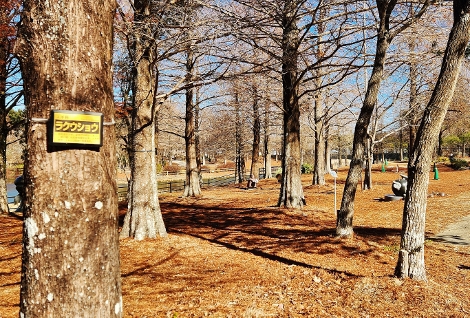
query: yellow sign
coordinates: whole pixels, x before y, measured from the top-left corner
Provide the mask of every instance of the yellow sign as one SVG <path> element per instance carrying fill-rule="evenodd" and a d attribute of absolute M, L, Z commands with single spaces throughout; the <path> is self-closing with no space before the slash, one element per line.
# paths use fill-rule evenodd
<path fill-rule="evenodd" d="M 58 110 L 52 110 L 51 115 L 50 128 L 52 145 L 71 145 L 98 146 L 102 146 L 103 116 L 101 113 Z"/>

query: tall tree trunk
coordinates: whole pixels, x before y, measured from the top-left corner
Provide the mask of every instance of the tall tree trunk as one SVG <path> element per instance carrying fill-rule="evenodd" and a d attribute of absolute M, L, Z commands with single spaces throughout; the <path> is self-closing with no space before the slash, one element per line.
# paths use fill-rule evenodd
<path fill-rule="evenodd" d="M 8 73 L 7 70 L 8 48 L 9 46 L 8 39 L 0 39 L 0 215 L 8 212 L 7 194 L 6 177 L 6 163 L 7 165 L 6 156 L 7 140 L 8 132 L 7 121 L 8 113 L 6 101 L 6 85 Z"/>
<path fill-rule="evenodd" d="M 283 39 L 282 48 L 283 52 L 282 71 L 283 93 L 283 156 L 282 165 L 283 173 L 279 198 L 278 205 L 290 208 L 301 208 L 305 203 L 301 177 L 300 146 L 300 114 L 298 90 L 298 72 L 297 68 L 298 52 L 299 32 L 296 18 L 298 1 L 290 0 L 285 2 L 284 13 L 282 24 L 283 30 Z"/>
<path fill-rule="evenodd" d="M 155 90 L 154 85 L 155 77 L 152 69 L 154 60 L 154 48 L 151 43 L 151 33 L 146 24 L 150 13 L 150 0 L 135 0 L 134 5 L 134 19 L 136 23 L 134 50 L 134 98 L 132 115 L 131 132 L 130 156 L 131 176 L 129 184 L 128 201 L 128 210 L 120 236 L 134 238 L 138 240 L 167 236 L 167 232 L 163 220 L 158 198 L 155 144 L 155 116 L 156 112 L 154 100 Z"/>
<path fill-rule="evenodd" d="M 325 185 L 325 152 L 324 129 L 324 124 L 325 120 L 323 108 L 323 92 L 319 89 L 322 84 L 323 72 L 320 64 L 320 67 L 316 73 L 315 85 L 317 90 L 314 102 L 315 147 L 315 152 L 313 178 L 313 185 Z M 318 42 L 317 51 L 316 55 L 319 60 L 324 54 L 322 40 L 322 35 L 325 30 L 324 25 L 321 21 L 317 26 L 319 35 Z M 320 11 L 320 20 L 326 16 L 323 7 Z"/>
<path fill-rule="evenodd" d="M 354 203 L 357 185 L 361 176 L 366 143 L 368 138 L 368 128 L 376 103 L 383 74 L 384 66 L 386 58 L 386 52 L 390 44 L 391 38 L 389 37 L 387 17 L 382 13 L 382 18 L 379 26 L 376 47 L 376 52 L 374 64 L 363 105 L 355 127 L 352 156 L 350 167 L 344 188 L 340 210 L 337 215 L 336 230 L 336 235 L 347 237 L 353 235 L 353 225 Z M 384 12 L 391 12 L 392 8 L 388 8 L 385 4 L 385 8 L 381 7 L 377 9 Z"/>
<path fill-rule="evenodd" d="M 329 173 L 333 168 L 331 161 L 331 154 L 332 148 L 331 150 L 330 133 L 330 126 L 331 125 L 327 124 L 324 129 L 325 135 L 324 141 L 325 143 L 324 150 L 325 148 L 324 161 L 325 173 Z"/>
<path fill-rule="evenodd" d="M 195 139 L 196 157 L 197 167 L 200 178 L 201 178 L 201 168 L 203 164 L 203 156 L 201 155 L 200 130 L 200 99 L 199 88 L 197 88 L 196 91 L 196 103 L 194 107 L 194 111 L 195 133 Z"/>
<path fill-rule="evenodd" d="M 410 83 L 410 99 L 408 120 L 409 128 L 409 143 L 408 152 L 410 155 L 413 151 L 413 146 L 415 142 L 417 132 L 418 118 L 419 120 L 418 112 L 417 93 L 418 95 L 417 80 L 418 72 L 415 58 L 414 58 L 413 54 L 415 50 L 415 44 L 414 39 L 411 39 L 411 43 L 409 45 L 409 49 L 412 54 L 410 61 L 409 71 Z"/>
<path fill-rule="evenodd" d="M 194 196 L 198 196 L 201 194 L 200 179 L 199 181 L 200 171 L 198 167 L 196 146 L 195 119 L 194 88 L 192 85 L 194 78 L 194 67 L 195 61 L 193 49 L 189 43 L 186 53 L 186 57 L 187 87 L 185 96 L 186 100 L 185 127 L 186 172 L 186 180 L 183 197 Z"/>
<path fill-rule="evenodd" d="M 454 0 L 454 23 L 450 34 L 439 77 L 430 100 L 424 112 L 410 159 L 408 165 L 408 186 L 404 205 L 402 230 L 399 257 L 395 271 L 395 275 L 402 278 L 411 278 L 419 280 L 426 280 L 426 274 L 424 257 L 425 223 L 427 200 L 427 190 L 429 182 L 429 173 L 433 152 L 438 139 L 440 129 L 454 92 L 467 45 L 470 39 L 470 0 Z"/>
<path fill-rule="evenodd" d="M 324 130 L 323 103 L 322 104 L 323 99 L 321 93 L 322 92 L 318 92 L 314 102 L 315 139 L 315 155 L 313 177 L 313 185 L 325 185 L 325 149 Z M 321 85 L 321 80 L 317 80 L 317 86 Z"/>
<path fill-rule="evenodd" d="M 264 158 L 265 178 L 267 179 L 272 178 L 272 171 L 271 173 L 272 167 L 271 161 L 270 142 L 270 130 L 269 109 L 269 105 L 270 104 L 266 103 L 264 115 Z"/>
<path fill-rule="evenodd" d="M 114 116 L 112 69 L 114 1 L 71 0 L 67 2 L 34 0 L 24 0 L 16 52 L 20 58 L 25 90 L 25 99 L 27 107 L 27 152 L 25 182 L 26 188 L 24 216 L 22 270 L 20 302 L 20 317 L 122 317 L 122 311 L 119 251 L 115 145 L 116 140 L 114 126 L 103 126 L 103 145 L 95 150 L 85 146 L 54 146 L 47 143 L 47 127 L 41 119 L 48 119 L 52 109 L 59 110 L 89 111 L 102 113 L 105 122 L 113 122 Z"/>
<path fill-rule="evenodd" d="M 245 168 L 244 151 L 243 134 L 241 118 L 241 114 L 239 98 L 237 90 L 234 94 L 234 100 L 236 116 L 236 121 L 235 125 L 236 133 L 235 131 L 236 137 L 235 135 L 236 141 L 236 160 L 235 183 L 243 183 L 245 179 Z"/>
<path fill-rule="evenodd" d="M 253 135 L 252 156 L 252 160 L 250 173 L 254 178 L 259 179 L 259 171 L 262 166 L 262 159 L 259 154 L 260 153 L 261 133 L 261 127 L 259 107 L 259 99 L 257 86 L 253 85 Z"/>

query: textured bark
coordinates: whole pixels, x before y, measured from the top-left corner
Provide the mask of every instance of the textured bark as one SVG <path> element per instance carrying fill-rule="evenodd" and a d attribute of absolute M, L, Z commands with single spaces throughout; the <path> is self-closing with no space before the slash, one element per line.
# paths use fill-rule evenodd
<path fill-rule="evenodd" d="M 353 236 L 353 226 L 354 204 L 355 196 L 358 183 L 361 176 L 366 143 L 368 138 L 368 128 L 376 103 L 383 74 L 384 66 L 386 58 L 386 53 L 391 41 L 385 21 L 381 21 L 377 37 L 375 61 L 370 80 L 369 80 L 365 99 L 355 127 L 352 156 L 350 167 L 344 188 L 342 200 L 340 209 L 337 215 L 336 234 L 339 236 Z M 381 17 L 384 17 L 384 12 Z"/>
<path fill-rule="evenodd" d="M 299 32 L 296 19 L 298 1 L 285 1 L 282 24 L 283 34 L 282 52 L 283 50 L 282 69 L 283 97 L 283 157 L 282 164 L 283 174 L 279 198 L 278 205 L 290 208 L 301 208 L 304 204 L 304 197 L 303 188 L 301 182 L 301 164 L 300 141 L 300 114 L 298 90 L 298 54 Z"/>
<path fill-rule="evenodd" d="M 8 112 L 6 102 L 6 93 L 7 69 L 8 47 L 8 40 L 6 39 L 0 39 L 0 214 L 8 213 L 6 177 L 6 151 L 8 130 L 7 121 Z"/>
<path fill-rule="evenodd" d="M 134 17 L 136 24 L 134 48 L 134 96 L 130 137 L 130 161 L 131 175 L 128 194 L 128 209 L 120 237 L 130 237 L 140 240 L 147 238 L 165 237 L 167 234 L 163 220 L 158 198 L 156 171 L 155 140 L 155 115 L 156 111 L 154 101 L 155 89 L 154 85 L 155 77 L 153 73 L 154 49 L 151 43 L 150 32 L 146 25 L 147 19 L 150 14 L 150 0 L 134 1 L 135 12 Z"/>
<path fill-rule="evenodd" d="M 27 128 L 26 189 L 24 219 L 20 317 L 122 317 L 122 309 L 119 256 L 115 144 L 114 126 L 104 126 L 103 146 L 98 149 L 90 149 L 86 147 L 47 147 L 46 125 L 36 120 L 49 118 L 51 109 L 102 112 L 105 122 L 113 122 L 114 110 L 112 83 L 112 31 L 115 2 L 106 0 L 101 1 L 73 0 L 65 2 L 59 1 L 25 0 L 23 9 L 16 52 L 20 58 L 24 82 L 28 121 Z"/>
<path fill-rule="evenodd" d="M 429 174 L 432 157 L 438 139 L 439 133 L 454 92 L 467 45 L 470 39 L 470 0 L 454 1 L 454 23 L 450 34 L 439 77 L 430 100 L 425 109 L 408 165 L 408 184 L 403 213 L 403 219 L 399 258 L 394 274 L 403 278 L 407 277 L 419 280 L 426 280 L 426 274 L 424 256 L 425 222 L 427 199 L 427 190 L 429 182 Z"/>

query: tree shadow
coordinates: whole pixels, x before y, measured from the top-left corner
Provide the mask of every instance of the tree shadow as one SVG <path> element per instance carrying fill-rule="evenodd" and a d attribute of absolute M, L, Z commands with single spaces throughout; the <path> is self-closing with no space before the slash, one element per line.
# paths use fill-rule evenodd
<path fill-rule="evenodd" d="M 255 208 L 241 208 L 235 207 L 228 202 L 224 202 L 218 205 L 209 205 L 190 200 L 186 201 L 161 203 L 166 226 L 169 233 L 187 234 L 234 250 L 245 252 L 289 265 L 295 265 L 307 268 L 320 268 L 303 260 L 301 255 L 320 255 L 341 254 L 345 256 L 362 255 L 372 255 L 382 245 L 390 245 L 390 241 L 395 241 L 400 237 L 401 229 L 385 228 L 355 227 L 355 236 L 362 241 L 374 243 L 364 244 L 361 248 L 354 244 L 347 244 L 342 240 L 336 237 L 334 220 L 328 220 L 314 217 L 322 211 L 313 212 L 314 215 L 306 215 L 301 212 L 275 207 Z M 281 256 L 285 253 L 300 253 L 299 259 L 292 259 Z M 321 267 L 325 270 L 337 273 L 341 271 Z M 340 272 L 349 276 L 354 274 L 342 271 Z"/>

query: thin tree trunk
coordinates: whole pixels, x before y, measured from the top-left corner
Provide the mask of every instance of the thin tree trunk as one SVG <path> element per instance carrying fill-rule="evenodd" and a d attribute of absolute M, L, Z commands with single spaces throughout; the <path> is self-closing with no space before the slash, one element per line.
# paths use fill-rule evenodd
<path fill-rule="evenodd" d="M 236 183 L 243 183 L 245 179 L 245 167 L 244 152 L 243 133 L 242 128 L 240 104 L 239 99 L 238 92 L 235 92 L 234 98 L 236 117 L 235 129 L 236 129 L 235 135 L 236 141 L 236 172 L 235 170 L 236 175 L 235 180 L 236 178 Z"/>
<path fill-rule="evenodd" d="M 267 103 L 265 107 L 264 120 L 264 149 L 265 165 L 264 163 L 265 171 L 265 178 L 267 179 L 272 178 L 272 171 L 271 173 L 272 167 L 271 161 L 270 144 L 270 128 L 269 111 L 269 107 Z"/>
<path fill-rule="evenodd" d="M 425 223 L 427 200 L 427 190 L 429 182 L 429 173 L 433 152 L 438 139 L 441 126 L 454 93 L 462 62 L 465 56 L 465 51 L 470 38 L 470 0 L 454 0 L 454 23 L 450 34 L 439 77 L 430 100 L 424 112 L 418 132 L 416 141 L 408 165 L 408 186 L 404 205 L 402 230 L 399 257 L 395 271 L 395 275 L 402 278 L 412 278 L 418 280 L 426 280 L 426 274 L 424 257 Z"/>
<path fill-rule="evenodd" d="M 386 58 L 386 52 L 390 44 L 390 39 L 386 28 L 385 21 L 382 21 L 378 32 L 374 65 L 362 108 L 355 127 L 352 156 L 350 167 L 344 188 L 340 210 L 337 215 L 336 232 L 338 236 L 348 237 L 353 235 L 353 225 L 354 203 L 357 186 L 361 176 L 364 156 L 368 135 L 368 128 L 376 103 L 383 74 L 384 66 Z"/>
<path fill-rule="evenodd" d="M 103 127 L 103 145 L 97 149 L 78 145 L 65 147 L 48 145 L 47 126 L 40 120 L 49 118 L 51 109 L 95 112 L 102 113 L 105 124 L 114 120 L 113 86 L 112 82 L 113 22 L 116 2 L 107 0 L 97 1 L 80 0 L 45 2 L 41 0 L 24 0 L 18 39 L 15 50 L 20 59 L 25 89 L 25 100 L 27 107 L 27 152 L 25 182 L 26 188 L 24 216 L 22 269 L 19 317 L 122 317 L 118 227 L 115 143 L 115 128 L 111 125 Z"/>
<path fill-rule="evenodd" d="M 417 83 L 417 78 L 418 74 L 417 67 L 415 59 L 412 54 L 410 61 L 409 78 L 410 76 L 410 99 L 408 120 L 409 122 L 409 145 L 408 152 L 410 155 L 413 151 L 413 146 L 415 142 L 417 132 L 418 116 L 418 111 L 417 96 L 418 92 Z M 409 45 L 410 52 L 413 54 L 415 50 L 415 43 L 413 38 L 412 41 Z"/>
<path fill-rule="evenodd" d="M 363 184 L 363 188 L 364 190 L 368 190 L 372 189 L 372 164 L 373 150 L 372 139 L 370 135 L 369 135 L 367 139 L 366 147 L 365 170 Z"/>
<path fill-rule="evenodd" d="M 325 151 L 324 128 L 323 105 L 323 100 L 321 92 L 317 92 L 317 97 L 314 102 L 314 110 L 315 132 L 315 155 L 313 177 L 313 185 L 325 185 Z M 320 80 L 317 80 L 317 86 L 321 85 Z"/>
<path fill-rule="evenodd" d="M 193 89 L 192 84 L 194 77 L 194 53 L 190 44 L 186 51 L 187 56 L 186 67 L 187 77 L 186 102 L 185 127 L 186 166 L 186 181 L 184 189 L 183 197 L 198 196 L 201 194 L 200 180 L 200 170 L 198 169 L 196 145 L 195 122 L 194 87 Z"/>
<path fill-rule="evenodd" d="M 262 166 L 262 162 L 259 153 L 260 153 L 261 133 L 261 126 L 259 108 L 259 100 L 257 86 L 253 85 L 253 135 L 252 156 L 252 160 L 250 173 L 255 179 L 259 179 L 259 171 Z"/>
<path fill-rule="evenodd" d="M 8 112 L 6 102 L 6 90 L 7 74 L 8 44 L 8 39 L 0 39 L 0 214 L 4 214 L 8 212 L 7 194 L 6 177 L 6 154 L 8 130 L 7 123 Z"/>

